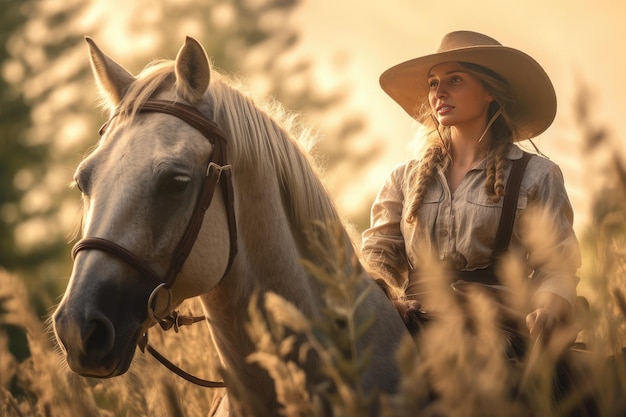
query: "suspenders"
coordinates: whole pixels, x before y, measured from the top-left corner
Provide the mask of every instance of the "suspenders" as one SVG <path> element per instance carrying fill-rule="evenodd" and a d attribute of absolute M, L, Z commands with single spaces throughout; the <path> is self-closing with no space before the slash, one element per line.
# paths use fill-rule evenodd
<path fill-rule="evenodd" d="M 499 258 L 507 251 L 512 234 L 515 220 L 515 216 L 521 183 L 525 169 L 532 154 L 524 152 L 522 158 L 512 161 L 512 168 L 506 185 L 501 216 L 494 243 L 493 250 L 491 256 L 492 261 L 490 265 L 484 268 L 471 271 L 452 271 L 454 280 L 486 284 L 500 284 L 495 272 L 495 266 Z"/>
<path fill-rule="evenodd" d="M 493 261 L 498 259 L 503 253 L 507 251 L 512 233 L 515 219 L 515 215 L 520 188 L 521 183 L 525 169 L 532 155 L 524 151 L 522 158 L 513 161 L 509 178 L 506 186 L 501 217 L 497 231 L 492 256 Z"/>

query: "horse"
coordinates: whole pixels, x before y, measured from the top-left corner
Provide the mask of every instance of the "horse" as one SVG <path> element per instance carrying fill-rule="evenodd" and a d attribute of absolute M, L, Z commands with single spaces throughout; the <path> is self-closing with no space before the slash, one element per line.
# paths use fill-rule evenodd
<path fill-rule="evenodd" d="M 357 251 L 309 157 L 275 117 L 257 105 L 223 73 L 213 68 L 202 45 L 188 36 L 174 60 L 152 62 L 135 77 L 102 52 L 93 40 L 86 37 L 93 75 L 110 116 L 95 149 L 81 161 L 74 174 L 74 183 L 83 195 L 82 238 L 73 249 L 74 262 L 69 282 L 52 320 L 55 335 L 71 370 L 85 377 L 110 378 L 126 373 L 148 329 L 156 323 L 162 324 L 185 299 L 200 298 L 213 340 L 206 340 L 207 347 L 214 344 L 228 377 L 227 396 L 243 390 L 255 393 L 259 414 L 276 415 L 278 406 L 273 380 L 259 365 L 247 359 L 256 349 L 246 331 L 251 300 L 273 293 L 295 306 L 308 318 L 323 319 L 325 285 L 305 266 L 306 262 L 328 269 L 330 263 L 311 247 L 316 235 L 309 232 L 315 223 L 339 227 L 340 247 L 352 257 Z M 359 351 L 371 354 L 359 384 L 366 393 L 394 393 L 401 377 L 393 355 L 408 332 L 400 315 L 359 262 L 344 264 L 346 276 L 357 275 L 356 294 L 363 298 L 358 311 L 375 319 L 356 343 Z M 303 363 L 304 372 L 314 380 L 320 373 L 316 359 Z"/>

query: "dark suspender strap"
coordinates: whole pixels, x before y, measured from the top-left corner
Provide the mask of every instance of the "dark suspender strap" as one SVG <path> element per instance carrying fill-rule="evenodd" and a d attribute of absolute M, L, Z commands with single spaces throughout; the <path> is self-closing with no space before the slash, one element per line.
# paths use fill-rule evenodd
<path fill-rule="evenodd" d="M 523 152 L 523 156 L 519 159 L 512 162 L 512 167 L 506 187 L 503 203 L 502 212 L 496 236 L 494 247 L 492 254 L 492 258 L 495 262 L 503 253 L 507 251 L 512 234 L 522 178 L 526 167 L 533 154 Z"/>

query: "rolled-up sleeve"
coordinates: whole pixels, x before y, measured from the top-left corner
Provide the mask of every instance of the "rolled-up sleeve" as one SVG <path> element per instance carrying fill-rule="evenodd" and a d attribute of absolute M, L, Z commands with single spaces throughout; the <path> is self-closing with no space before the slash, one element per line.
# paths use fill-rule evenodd
<path fill-rule="evenodd" d="M 404 175 L 407 165 L 400 165 L 393 170 L 380 190 L 371 208 L 370 228 L 363 232 L 361 255 L 363 260 L 370 271 L 382 272 L 385 278 L 391 276 L 395 282 L 389 282 L 398 286 L 404 285 L 405 273 L 408 269 L 406 257 L 404 238 L 401 231 L 401 224 L 404 201 L 403 188 Z"/>

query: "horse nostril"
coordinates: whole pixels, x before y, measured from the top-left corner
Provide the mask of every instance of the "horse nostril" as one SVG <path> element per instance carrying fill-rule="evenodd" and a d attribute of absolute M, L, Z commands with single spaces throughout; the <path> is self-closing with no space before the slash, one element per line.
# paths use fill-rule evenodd
<path fill-rule="evenodd" d="M 101 313 L 96 312 L 88 315 L 86 327 L 82 337 L 82 344 L 85 354 L 89 356 L 93 360 L 98 360 L 104 358 L 112 350 L 115 339 L 115 331 L 113 325 L 109 319 Z"/>

